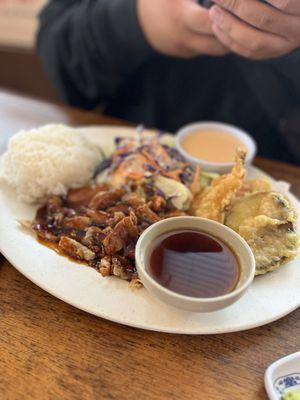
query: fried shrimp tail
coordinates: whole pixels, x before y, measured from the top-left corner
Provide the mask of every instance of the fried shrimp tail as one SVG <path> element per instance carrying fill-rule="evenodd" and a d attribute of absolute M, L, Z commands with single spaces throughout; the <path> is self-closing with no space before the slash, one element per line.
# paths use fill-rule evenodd
<path fill-rule="evenodd" d="M 210 187 L 204 188 L 194 199 L 191 208 L 191 214 L 200 217 L 206 218 L 217 221 L 224 224 L 224 222 L 226 207 L 229 206 L 237 191 L 241 189 L 246 175 L 245 164 L 246 153 L 243 149 L 238 149 L 235 158 L 235 164 L 232 170 L 229 174 L 223 175 L 214 179 Z"/>

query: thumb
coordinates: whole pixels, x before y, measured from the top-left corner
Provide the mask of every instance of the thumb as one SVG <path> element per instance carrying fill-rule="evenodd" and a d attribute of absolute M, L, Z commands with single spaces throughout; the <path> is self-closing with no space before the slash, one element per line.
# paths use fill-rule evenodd
<path fill-rule="evenodd" d="M 194 0 L 190 0 L 185 2 L 182 6 L 182 20 L 186 27 L 193 32 L 202 34 L 213 35 L 212 27 L 211 21 L 209 17 L 209 10 L 201 6 Z"/>

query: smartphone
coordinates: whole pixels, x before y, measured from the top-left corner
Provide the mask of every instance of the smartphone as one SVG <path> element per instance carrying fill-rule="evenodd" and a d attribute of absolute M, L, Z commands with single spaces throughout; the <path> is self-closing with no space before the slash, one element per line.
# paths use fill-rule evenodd
<path fill-rule="evenodd" d="M 214 3 L 213 0 L 198 0 L 199 5 L 200 5 L 206 8 L 210 8 Z M 268 1 L 264 0 L 258 0 L 261 2 L 267 4 L 271 6 L 269 2 L 268 4 Z"/>
<path fill-rule="evenodd" d="M 209 8 L 215 3 L 211 0 L 198 0 L 198 3 L 204 7 L 207 8 Z"/>

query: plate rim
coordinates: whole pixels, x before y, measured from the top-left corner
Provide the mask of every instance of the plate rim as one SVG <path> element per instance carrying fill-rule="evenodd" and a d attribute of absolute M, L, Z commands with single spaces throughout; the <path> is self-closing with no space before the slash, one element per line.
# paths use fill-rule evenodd
<path fill-rule="evenodd" d="M 102 313 L 96 313 L 91 311 L 74 301 L 70 301 L 67 297 L 55 294 L 54 290 L 39 282 L 35 278 L 31 278 L 25 271 L 18 267 L 1 248 L 0 251 L 6 260 L 20 273 L 27 279 L 52 296 L 76 308 L 89 314 L 108 321 L 133 328 L 140 329 L 147 331 L 183 335 L 218 335 L 230 333 L 241 332 L 261 327 L 272 323 L 283 318 L 299 308 L 299 304 L 292 307 L 275 317 L 269 319 L 265 319 L 263 323 L 254 323 L 245 325 L 241 328 L 238 327 L 231 329 L 216 331 L 207 330 L 203 329 L 199 332 L 195 331 L 187 331 L 183 329 L 170 329 L 149 327 L 128 321 L 121 320 Z"/>

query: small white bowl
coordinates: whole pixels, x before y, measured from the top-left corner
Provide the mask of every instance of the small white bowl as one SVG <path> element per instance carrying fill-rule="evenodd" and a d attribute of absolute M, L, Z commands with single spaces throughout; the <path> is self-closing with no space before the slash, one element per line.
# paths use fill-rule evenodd
<path fill-rule="evenodd" d="M 244 239 L 231 229 L 217 222 L 197 217 L 184 217 L 186 216 L 166 219 L 152 225 L 144 231 L 137 242 L 136 251 L 136 264 L 139 277 L 146 288 L 149 292 L 162 301 L 172 306 L 186 310 L 197 312 L 209 312 L 218 310 L 226 307 L 237 301 L 245 292 L 252 282 L 255 274 L 255 260 L 252 251 Z M 182 230 L 182 229 L 193 230 L 210 234 L 214 236 L 230 246 L 230 247 L 238 257 L 241 270 L 239 281 L 236 288 L 231 292 L 222 296 L 210 298 L 205 298 L 191 297 L 179 294 L 164 287 L 152 278 L 147 269 L 148 263 L 153 241 L 164 233 Z"/>
<path fill-rule="evenodd" d="M 194 123 L 187 125 L 180 129 L 177 133 L 175 142 L 177 150 L 182 154 L 185 159 L 194 164 L 198 164 L 204 171 L 219 173 L 226 173 L 230 172 L 235 162 L 221 163 L 208 161 L 197 158 L 191 155 L 185 151 L 181 144 L 183 138 L 193 133 L 194 132 L 198 132 L 210 130 L 214 130 L 221 131 L 237 138 L 243 142 L 247 151 L 246 161 L 246 165 L 250 165 L 252 162 L 256 154 L 257 148 L 256 144 L 252 137 L 240 128 L 224 123 L 207 121 L 209 122 L 204 122 Z"/>
<path fill-rule="evenodd" d="M 300 350 L 299 352 L 289 355 L 276 361 L 270 365 L 266 371 L 265 376 L 265 386 L 270 400 L 281 400 L 282 397 L 286 392 L 296 390 L 300 391 Z"/>

